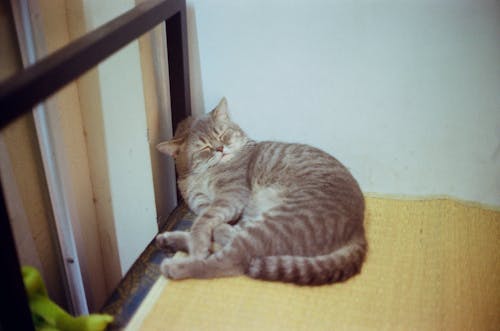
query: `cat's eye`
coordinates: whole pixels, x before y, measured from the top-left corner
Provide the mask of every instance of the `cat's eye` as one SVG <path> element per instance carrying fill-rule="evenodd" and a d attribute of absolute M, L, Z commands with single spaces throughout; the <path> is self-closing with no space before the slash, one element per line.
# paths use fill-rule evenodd
<path fill-rule="evenodd" d="M 199 157 L 206 158 L 210 157 L 212 154 L 212 149 L 208 146 L 206 146 L 206 147 L 202 149 L 197 153 Z"/>
<path fill-rule="evenodd" d="M 232 132 L 231 130 L 227 130 L 221 135 L 220 140 L 223 144 L 229 144 L 230 141 L 233 133 Z"/>
<path fill-rule="evenodd" d="M 218 139 L 219 139 L 223 136 L 226 131 L 227 130 L 220 130 L 216 128 L 214 128 L 213 131 L 214 136 Z"/>

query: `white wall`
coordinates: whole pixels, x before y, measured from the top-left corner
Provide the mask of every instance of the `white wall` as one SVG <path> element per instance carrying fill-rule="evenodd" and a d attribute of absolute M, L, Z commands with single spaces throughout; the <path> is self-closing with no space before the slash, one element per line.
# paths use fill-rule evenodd
<path fill-rule="evenodd" d="M 193 84 L 201 80 L 201 90 L 192 96 L 196 111 L 209 111 L 223 95 L 227 96 L 233 117 L 253 138 L 303 142 L 317 146 L 336 156 L 352 170 L 366 192 L 412 195 L 443 194 L 500 206 L 500 3 L 494 0 L 390 1 L 332 1 L 324 0 L 302 1 L 278 0 L 267 1 L 189 0 L 188 4 L 193 12 L 190 24 L 191 48 L 191 60 L 202 69 L 194 71 Z"/>
<path fill-rule="evenodd" d="M 98 67 L 79 79 L 79 89 L 82 112 L 87 139 L 89 158 L 96 208 L 103 244 L 102 251 L 105 263 L 105 276 L 108 284 L 114 287 L 130 268 L 139 255 L 154 237 L 157 231 L 155 201 L 144 95 L 139 44 L 137 41 L 131 43 L 102 63 Z M 90 0 L 83 1 L 77 0 L 73 5 L 82 7 L 87 31 L 91 31 L 135 6 L 135 0 L 108 1 Z M 119 273 L 115 269 L 117 254 L 119 258 Z"/>

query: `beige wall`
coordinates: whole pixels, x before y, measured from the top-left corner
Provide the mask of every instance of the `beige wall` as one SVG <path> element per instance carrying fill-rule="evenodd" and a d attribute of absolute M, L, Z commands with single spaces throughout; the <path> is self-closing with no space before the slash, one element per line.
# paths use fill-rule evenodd
<path fill-rule="evenodd" d="M 154 145 L 171 135 L 168 97 L 157 92 L 169 90 L 166 76 L 165 49 L 159 51 L 155 44 L 162 42 L 160 37 L 164 30 L 160 26 L 156 31 L 156 37 L 148 35 L 133 43 L 50 98 L 47 103 L 51 134 L 55 137 L 56 161 L 64 178 L 65 195 L 68 200 L 88 303 L 91 311 L 98 309 L 136 258 L 157 232 L 156 219 L 166 217 L 175 204 L 175 190 L 172 178 L 173 168 L 169 161 L 158 157 Z M 12 164 L 11 169 L 20 184 L 19 194 L 25 202 L 22 207 L 30 224 L 29 235 L 35 238 L 32 250 L 26 245 L 20 249 L 21 255 L 32 254 L 31 260 L 40 259 L 48 284 L 62 284 L 57 267 L 56 245 L 51 235 L 52 216 L 33 118 L 28 116 L 3 134 L 9 154 L 15 141 L 26 141 L 27 148 L 16 148 L 9 164 L 2 164 L 2 171 Z M 134 6 L 134 0 L 124 0 L 112 2 L 72 0 L 39 0 L 31 2 L 32 20 L 35 30 L 36 49 L 39 56 L 50 53 Z M 2 56 L 2 70 L 8 68 L 6 76 L 21 65 L 14 55 L 14 45 L 9 45 L 10 58 Z M 54 296 L 63 297 L 61 286 L 53 286 Z M 30 187 L 34 182 L 41 187 L 37 190 Z"/>
<path fill-rule="evenodd" d="M 157 231 L 155 202 L 146 116 L 146 103 L 144 93 L 139 46 L 137 42 L 132 42 L 98 66 L 95 70 L 78 80 L 78 87 L 83 125 L 86 134 L 90 173 L 93 184 L 93 191 L 99 230 L 102 240 L 103 261 L 106 267 L 105 278 L 108 287 L 114 287 L 145 247 L 152 239 Z M 132 0 L 122 0 L 117 2 L 87 1 L 67 1 L 69 27 L 70 35 L 74 38 L 96 28 L 136 5 Z"/>
<path fill-rule="evenodd" d="M 143 77 L 143 90 L 145 102 L 145 107 L 148 126 L 148 140 L 150 148 L 151 163 L 155 195 L 155 201 L 157 213 L 157 218 L 159 225 L 164 224 L 173 209 L 177 204 L 175 184 L 175 173 L 173 160 L 156 150 L 156 145 L 160 142 L 172 137 L 170 102 L 169 94 L 164 92 L 169 91 L 168 68 L 167 57 L 165 43 L 166 45 L 165 25 L 161 24 L 150 32 L 139 38 L 139 46 L 141 54 L 141 66 Z"/>
<path fill-rule="evenodd" d="M 45 103 L 48 111 L 48 117 L 57 152 L 54 156 L 61 172 L 66 190 L 64 194 L 71 205 L 70 208 L 81 271 L 90 310 L 96 310 L 101 306 L 110 291 L 105 285 L 103 278 L 103 266 L 99 234 L 97 230 L 91 183 L 89 177 L 87 149 L 82 124 L 78 91 L 76 84 L 72 82 Z M 68 31 L 66 17 L 66 7 L 63 1 L 34 1 L 31 8 L 32 20 L 35 36 L 35 44 L 38 57 L 42 57 L 65 45 L 70 41 Z"/>
<path fill-rule="evenodd" d="M 65 306 L 65 302 L 61 276 L 59 270 L 56 243 L 53 239 L 51 226 L 52 216 L 35 129 L 32 114 L 27 114 L 10 125 L 0 133 L 3 148 L 0 149 L 0 156 L 2 171 L 2 180 L 19 256 L 21 264 L 30 264 L 39 268 L 44 278 L 51 297 L 58 303 Z M 11 16 L 5 2 L 0 2 L 0 38 L 1 42 L 0 53 L 0 79 L 4 79 L 22 68 L 21 58 L 16 41 L 15 30 Z"/>

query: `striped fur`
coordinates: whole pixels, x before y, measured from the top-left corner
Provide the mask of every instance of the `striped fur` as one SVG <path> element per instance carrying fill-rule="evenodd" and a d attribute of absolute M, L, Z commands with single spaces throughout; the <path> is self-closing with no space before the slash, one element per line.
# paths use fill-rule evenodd
<path fill-rule="evenodd" d="M 180 193 L 197 216 L 190 233 L 167 232 L 157 235 L 158 246 L 189 252 L 190 257 L 178 260 L 165 259 L 161 267 L 164 275 L 172 279 L 195 278 L 208 278 L 239 275 L 244 274 L 254 278 L 308 285 L 316 285 L 343 281 L 360 272 L 367 249 L 363 223 L 364 211 L 364 198 L 356 181 L 345 167 L 337 160 L 323 151 L 307 145 L 275 142 L 256 142 L 248 138 L 242 130 L 229 119 L 224 98 L 214 111 L 202 118 L 189 118 L 179 127 L 173 140 L 158 145 L 159 150 L 175 157 Z M 210 251 L 214 242 L 222 248 L 216 252 Z"/>

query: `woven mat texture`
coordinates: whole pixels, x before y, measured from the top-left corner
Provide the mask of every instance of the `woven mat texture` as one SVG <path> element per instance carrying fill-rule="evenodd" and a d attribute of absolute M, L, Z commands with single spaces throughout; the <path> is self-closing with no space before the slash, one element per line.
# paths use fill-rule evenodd
<path fill-rule="evenodd" d="M 302 287 L 286 284 L 258 281 L 243 277 L 208 280 L 169 281 L 160 291 L 142 325 L 142 330 L 232 330 L 434 330 L 500 330 L 500 212 L 448 199 L 416 200 L 401 200 L 367 197 L 366 224 L 370 250 L 361 274 L 344 283 L 318 287 Z"/>

